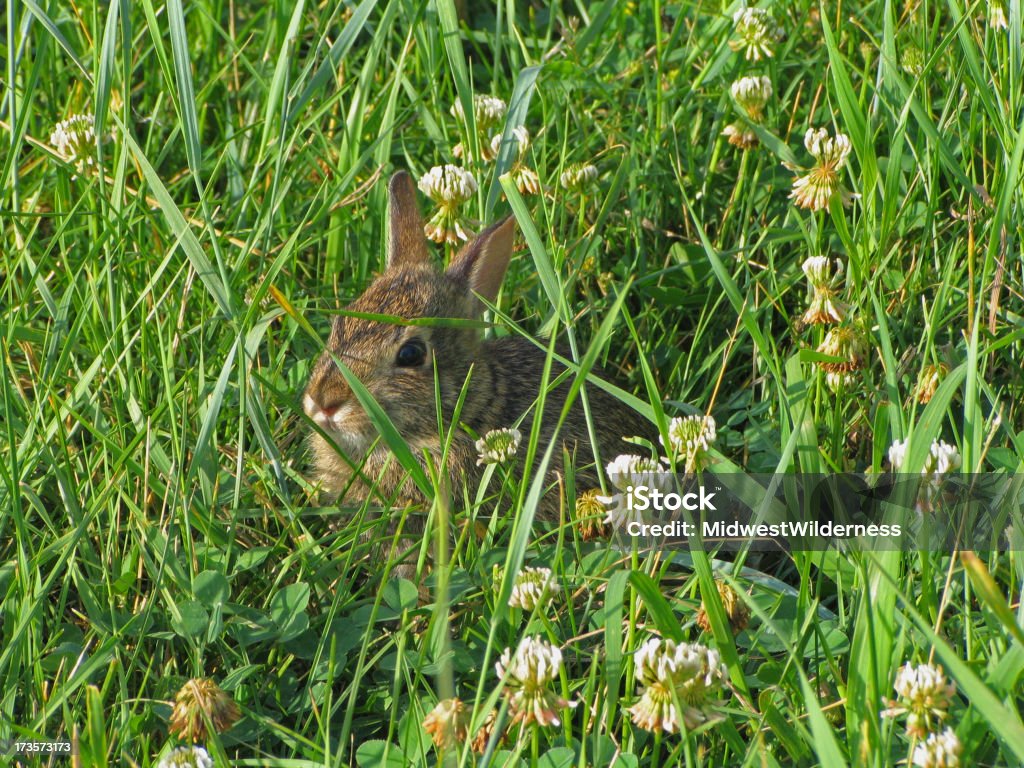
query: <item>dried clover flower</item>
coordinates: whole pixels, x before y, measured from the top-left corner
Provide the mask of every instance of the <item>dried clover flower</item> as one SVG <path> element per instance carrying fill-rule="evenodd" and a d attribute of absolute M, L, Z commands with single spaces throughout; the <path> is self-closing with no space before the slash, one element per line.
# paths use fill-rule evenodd
<path fill-rule="evenodd" d="M 849 326 L 839 326 L 831 328 L 817 349 L 819 353 L 840 359 L 835 361 L 818 363 L 819 367 L 826 372 L 826 383 L 834 391 L 853 385 L 856 381 L 854 372 L 864 367 L 864 359 L 866 352 L 866 347 L 859 333 Z"/>
<path fill-rule="evenodd" d="M 942 363 L 935 365 L 930 364 L 925 366 L 922 372 L 915 391 L 916 398 L 920 404 L 927 404 L 932 399 L 940 383 L 949 374 L 949 367 Z"/>
<path fill-rule="evenodd" d="M 209 678 L 190 679 L 184 684 L 175 697 L 175 704 L 170 717 L 170 732 L 185 741 L 194 742 L 204 742 L 207 737 L 206 721 L 210 722 L 217 733 L 222 733 L 232 727 L 240 717 L 239 709 L 231 697 Z"/>
<path fill-rule="evenodd" d="M 431 736 L 434 744 L 441 750 L 448 749 L 466 740 L 469 721 L 469 715 L 465 710 L 465 704 L 457 697 L 439 701 L 432 711 L 427 714 L 422 723 L 423 727 Z"/>
<path fill-rule="evenodd" d="M 604 520 L 606 513 L 605 505 L 601 502 L 600 489 L 590 489 L 577 496 L 575 511 L 576 524 L 584 541 L 605 537 L 607 532 Z"/>
<path fill-rule="evenodd" d="M 828 362 L 821 362 L 820 366 L 826 371 L 854 371 L 864 367 L 864 344 L 857 332 L 847 326 L 830 329 L 818 348 L 818 351 L 831 357 L 840 357 L 840 360 Z"/>
<path fill-rule="evenodd" d="M 715 584 L 729 623 L 734 633 L 740 632 L 747 626 L 749 619 L 749 610 L 744 602 L 739 597 L 734 589 L 724 581 L 716 580 Z M 711 632 L 711 626 L 703 598 L 696 616 L 696 622 L 701 629 L 706 632 Z"/>
<path fill-rule="evenodd" d="M 847 310 L 846 305 L 836 299 L 835 294 L 830 290 L 814 291 L 810 304 L 801 319 L 807 325 L 835 323 L 840 322 L 845 318 Z"/>
<path fill-rule="evenodd" d="M 492 709 L 472 740 L 471 747 L 474 752 L 481 755 L 485 752 L 495 727 L 498 713 L 496 709 Z M 503 742 L 505 738 L 504 733 L 498 740 L 499 745 Z"/>

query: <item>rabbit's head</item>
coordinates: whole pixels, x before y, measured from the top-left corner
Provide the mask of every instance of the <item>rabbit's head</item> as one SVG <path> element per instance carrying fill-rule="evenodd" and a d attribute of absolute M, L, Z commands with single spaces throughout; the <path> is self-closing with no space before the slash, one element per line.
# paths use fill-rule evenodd
<path fill-rule="evenodd" d="M 349 314 L 336 317 L 324 353 L 314 367 L 303 400 L 305 412 L 352 459 L 362 458 L 378 434 L 334 360 L 342 361 L 381 406 L 414 452 L 439 442 L 434 377 L 439 385 L 443 413 L 451 413 L 482 344 L 480 330 L 470 324 L 445 324 L 443 319 L 466 320 L 479 317 L 482 307 L 477 295 L 494 302 L 511 256 L 515 221 L 510 217 L 488 229 L 465 246 L 445 271 L 438 270 L 430 261 L 412 178 L 402 171 L 390 178 L 387 268 L 348 309 Z M 442 318 L 437 324 L 408 324 L 418 319 Z"/>

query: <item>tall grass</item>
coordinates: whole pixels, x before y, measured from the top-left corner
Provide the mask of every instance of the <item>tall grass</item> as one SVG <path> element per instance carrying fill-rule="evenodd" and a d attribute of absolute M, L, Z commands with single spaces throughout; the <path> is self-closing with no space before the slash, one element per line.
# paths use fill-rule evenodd
<path fill-rule="evenodd" d="M 187 678 L 212 676 L 242 707 L 242 721 L 206 744 L 218 765 L 889 766 L 908 760 L 919 743 L 883 712 L 903 663 L 939 663 L 956 686 L 950 714 L 966 765 L 1024 763 L 1022 563 L 1019 552 L 795 553 L 780 565 L 710 552 L 623 553 L 583 537 L 573 521 L 574 474 L 561 526 L 534 520 L 546 479 L 489 468 L 482 488 L 437 499 L 416 556 L 418 583 L 392 577 L 394 558 L 378 558 L 370 540 L 387 532 L 365 509 L 319 507 L 306 452 L 300 395 L 331 320 L 382 268 L 387 174 L 452 162 L 457 142 L 481 186 L 465 213 L 481 226 L 511 210 L 524 237 L 492 315 L 493 332 L 567 341 L 578 373 L 599 365 L 617 376 L 616 397 L 660 424 L 685 412 L 715 415 L 719 466 L 753 472 L 881 471 L 893 441 L 909 438 L 904 468 L 917 472 L 937 438 L 956 446 L 966 472 L 1020 473 L 1024 459 L 1022 129 L 1020 3 L 1005 5 L 1006 29 L 990 24 L 989 3 L 772 4 L 784 33 L 770 58 L 753 63 L 731 48 L 734 6 L 670 3 L 521 4 L 363 0 L 357 3 L 73 2 L 22 1 L 5 6 L 2 83 L 0 357 L 0 740 L 74 740 L 77 765 L 155 765 L 179 742 L 167 731 L 173 696 Z M 626 711 L 640 698 L 635 652 L 650 635 L 715 647 L 728 678 L 711 722 L 683 735 L 645 732 Z M 808 300 L 801 264 L 812 255 L 838 257 L 845 266 L 838 289 L 866 349 L 862 368 L 836 393 L 822 373 L 824 329 L 800 322 Z M 516 725 L 494 663 L 528 634 L 562 647 L 564 665 L 553 689 L 579 704 L 548 728 Z M 841 182 L 853 199 L 810 213 L 788 200 L 808 127 L 848 134 L 853 148 Z M 463 699 L 473 735 L 495 708 L 499 725 L 481 757 L 466 744 L 441 755 L 420 723 L 441 698 Z M 775 88 L 751 151 L 730 147 L 721 131 L 740 116 L 729 84 L 750 73 L 769 75 Z M 74 114 L 93 114 L 100 141 L 95 167 L 78 170 L 48 142 L 55 123 Z M 508 101 L 497 160 L 483 164 L 477 127 L 452 118 L 455 102 L 470 116 L 475 93 Z M 527 612 L 507 605 L 517 571 L 529 564 L 550 567 L 559 584 L 550 608 Z M 521 194 L 510 180 L 517 126 L 532 134 L 525 162 L 539 174 L 543 195 Z M 725 580 L 752 614 L 748 628 L 734 633 L 715 584 Z M 598 183 L 578 193 L 559 186 L 560 175 L 575 163 L 595 163 Z M 533 434 L 519 449 L 550 463 L 561 448 Z M 925 405 L 917 383 L 939 365 L 946 375 Z M 17 764 L 58 764 L 21 753 Z M 493 517 L 478 502 L 497 495 Z M 709 630 L 695 621 L 703 601 Z"/>

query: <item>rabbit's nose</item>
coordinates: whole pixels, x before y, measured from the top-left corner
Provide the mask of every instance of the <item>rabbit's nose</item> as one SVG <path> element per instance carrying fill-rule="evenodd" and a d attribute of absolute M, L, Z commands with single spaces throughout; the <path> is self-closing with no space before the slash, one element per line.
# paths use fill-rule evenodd
<path fill-rule="evenodd" d="M 320 404 L 314 397 L 307 393 L 303 399 L 303 408 L 307 416 L 311 418 L 322 415 L 329 417 L 337 411 L 339 405 L 333 405 L 325 407 Z"/>
<path fill-rule="evenodd" d="M 326 403 L 321 404 L 315 399 L 307 394 L 304 400 L 304 409 L 308 417 L 318 424 L 322 427 L 326 427 L 333 422 L 337 421 L 336 417 L 342 409 L 344 402 L 340 400 L 336 400 Z"/>

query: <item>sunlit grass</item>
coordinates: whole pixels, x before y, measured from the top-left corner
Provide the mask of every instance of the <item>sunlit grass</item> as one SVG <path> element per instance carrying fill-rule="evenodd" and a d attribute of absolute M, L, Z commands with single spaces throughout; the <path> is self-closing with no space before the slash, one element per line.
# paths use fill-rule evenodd
<path fill-rule="evenodd" d="M 774 3 L 768 31 L 734 30 L 734 6 L 620 2 L 585 6 L 398 2 L 278 5 L 144 0 L 137 3 L 11 3 L 5 10 L 1 83 L 0 337 L 0 740 L 72 740 L 81 765 L 154 765 L 183 743 L 168 730 L 175 695 L 190 678 L 212 678 L 240 705 L 242 720 L 204 745 L 217 765 L 645 765 L 894 765 L 914 759 L 927 734 L 907 734 L 905 715 L 887 717 L 903 665 L 940 664 L 954 689 L 945 719 L 932 712 L 927 731 L 955 730 L 963 765 L 1017 765 L 1024 761 L 1020 552 L 798 553 L 780 560 L 675 551 L 655 555 L 615 551 L 576 520 L 577 477 L 567 472 L 562 524 L 534 522 L 545 478 L 516 479 L 503 461 L 488 467 L 482 487 L 441 494 L 431 510 L 395 510 L 394 519 L 428 513 L 428 532 L 415 541 L 416 580 L 391 579 L 395 561 L 370 545 L 390 532 L 365 507 L 317 507 L 300 396 L 334 314 L 359 294 L 383 264 L 387 175 L 402 167 L 418 178 L 449 163 L 473 172 L 476 186 L 459 205 L 459 226 L 477 230 L 512 211 L 522 235 L 487 332 L 561 339 L 584 372 L 597 363 L 616 377 L 616 397 L 666 429 L 672 416 L 714 416 L 713 467 L 759 472 L 882 471 L 893 447 L 910 473 L 955 450 L 964 471 L 1018 473 L 1024 456 L 1021 219 L 1021 22 L 1019 4 L 1004 5 L 1005 29 L 987 6 Z M 680 733 L 646 731 L 653 674 L 635 654 L 655 636 L 674 654 L 691 643 L 710 677 Z M 543 679 L 541 719 L 522 717 L 500 676 L 526 636 L 559 649 L 560 665 Z M 440 700 L 461 699 L 459 739 L 441 751 L 421 724 Z M 92 115 L 98 144 L 50 135 L 72 115 Z M 550 569 L 549 586 L 524 604 L 516 578 L 525 566 Z M 742 77 L 768 77 L 773 88 L 750 113 Z M 810 129 L 843 138 L 841 162 L 805 137 Z M 524 433 L 517 459 L 560 451 Z M 473 102 L 481 94 L 504 100 L 503 116 Z M 439 217 L 438 232 L 459 240 L 452 218 Z M 439 263 L 459 245 L 449 241 L 433 249 Z"/>

